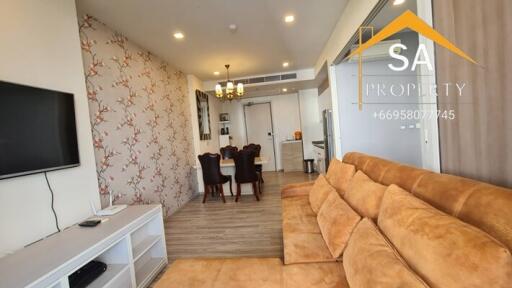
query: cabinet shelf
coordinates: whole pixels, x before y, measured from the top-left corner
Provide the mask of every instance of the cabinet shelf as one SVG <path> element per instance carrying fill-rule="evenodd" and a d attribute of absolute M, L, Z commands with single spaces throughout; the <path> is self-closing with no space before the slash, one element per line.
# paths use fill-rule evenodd
<path fill-rule="evenodd" d="M 137 287 L 143 287 L 148 283 L 145 283 L 153 278 L 153 274 L 157 273 L 160 269 L 161 266 L 165 265 L 165 258 L 163 257 L 160 257 L 156 258 L 151 258 L 148 260 L 142 265 L 137 268 L 135 272 L 136 276 L 136 283 Z"/>
<path fill-rule="evenodd" d="M 105 287 L 114 286 L 118 287 L 120 285 L 116 285 L 118 278 L 120 282 L 127 279 L 121 279 L 120 276 L 123 275 L 127 275 L 129 281 L 129 274 L 124 274 L 130 267 L 126 264 L 108 264 L 107 269 L 102 275 L 89 285 L 86 287 L 91 288 L 98 288 Z"/>
<path fill-rule="evenodd" d="M 133 257 L 134 261 L 136 261 L 146 252 L 160 240 L 161 236 L 162 235 L 148 235 L 147 237 L 138 244 L 132 249 Z"/>

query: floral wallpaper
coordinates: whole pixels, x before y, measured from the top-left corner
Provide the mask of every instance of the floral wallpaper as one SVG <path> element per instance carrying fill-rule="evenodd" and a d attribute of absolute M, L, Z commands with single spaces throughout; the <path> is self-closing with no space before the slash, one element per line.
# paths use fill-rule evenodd
<path fill-rule="evenodd" d="M 125 36 L 113 31 L 93 17 L 86 15 L 79 21 L 79 26 L 92 130 L 100 192 L 103 206 L 108 206 L 110 192 L 116 204 L 135 204 L 162 203 L 164 212 L 167 216 L 185 203 L 193 196 L 195 187 L 192 170 L 194 162 L 192 133 L 187 95 L 187 83 L 186 76 L 155 56 L 131 43 Z"/>

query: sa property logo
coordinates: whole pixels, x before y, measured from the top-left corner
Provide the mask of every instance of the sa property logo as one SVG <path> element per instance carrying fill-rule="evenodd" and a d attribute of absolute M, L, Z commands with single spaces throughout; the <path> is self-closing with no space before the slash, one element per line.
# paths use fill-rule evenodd
<path fill-rule="evenodd" d="M 363 99 L 362 66 L 362 56 L 364 51 L 374 45 L 406 28 L 408 28 L 422 35 L 470 62 L 476 64 L 477 62 L 431 27 L 411 11 L 408 10 L 392 21 L 378 33 L 366 42 L 362 44 L 363 29 L 371 29 L 373 32 L 373 27 L 359 27 L 359 47 L 347 57 L 350 58 L 357 54 L 359 55 L 359 73 L 358 71 L 359 85 L 358 104 L 359 110 L 362 110 Z M 420 44 L 410 70 L 414 72 L 418 65 L 426 65 L 430 71 L 433 69 L 424 44 Z M 397 43 L 391 46 L 389 50 L 390 57 L 402 61 L 402 65 L 398 67 L 391 64 L 387 66 L 394 71 L 403 71 L 407 69 L 409 65 L 409 59 L 394 52 L 395 48 L 399 47 L 403 49 L 408 49 L 405 45 Z"/>

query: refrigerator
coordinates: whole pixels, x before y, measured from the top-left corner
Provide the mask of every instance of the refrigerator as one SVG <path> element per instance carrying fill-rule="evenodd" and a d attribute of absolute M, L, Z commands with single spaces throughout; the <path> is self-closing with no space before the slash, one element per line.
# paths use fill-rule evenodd
<path fill-rule="evenodd" d="M 324 160 L 325 166 L 325 170 L 326 172 L 329 166 L 330 160 L 334 158 L 334 141 L 333 124 L 332 109 L 326 109 L 322 111 L 323 128 L 324 142 L 325 162 Z"/>

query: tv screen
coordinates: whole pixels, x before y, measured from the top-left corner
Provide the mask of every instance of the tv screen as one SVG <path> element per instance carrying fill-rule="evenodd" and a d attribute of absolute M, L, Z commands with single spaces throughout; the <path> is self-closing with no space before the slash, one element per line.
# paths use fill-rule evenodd
<path fill-rule="evenodd" d="M 78 166 L 79 162 L 74 103 L 73 94 L 43 89 L 10 83 L 0 81 L 0 179 Z"/>

